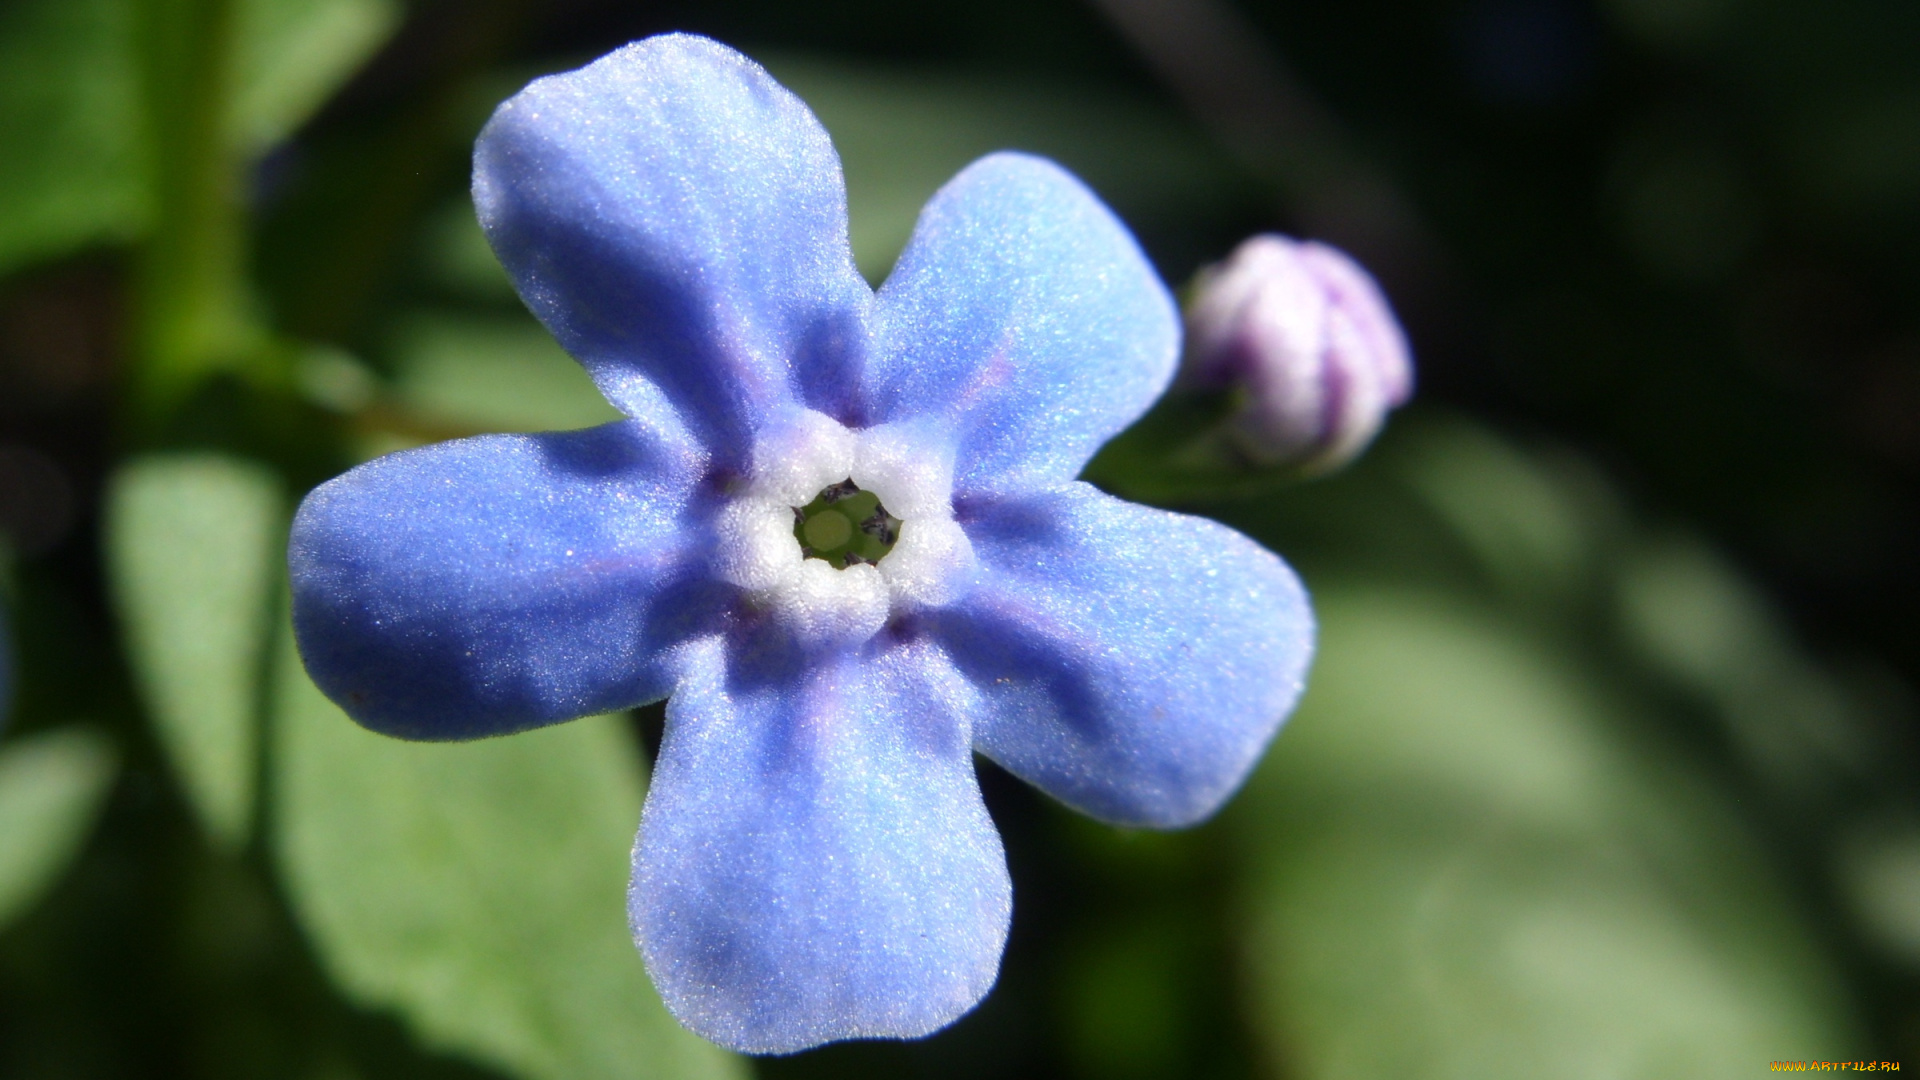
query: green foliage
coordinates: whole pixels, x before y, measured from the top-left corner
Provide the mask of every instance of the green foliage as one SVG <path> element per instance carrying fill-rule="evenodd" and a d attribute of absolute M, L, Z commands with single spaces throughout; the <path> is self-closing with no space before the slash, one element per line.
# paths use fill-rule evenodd
<path fill-rule="evenodd" d="M 1100 926 L 1085 934 L 1063 968 L 1064 1038 L 1070 1053 L 1085 1073 L 1117 1080 L 1165 1076 L 1178 1071 L 1184 1049 L 1181 1036 L 1188 1006 L 1181 1000 L 1183 966 L 1189 946 L 1180 923 L 1165 918 Z"/>
<path fill-rule="evenodd" d="M 532 733 L 466 744 L 408 744 L 357 727 L 311 685 L 289 643 L 281 653 L 276 683 L 274 773 L 277 801 L 276 848 L 295 909 L 340 988 L 364 1006 L 397 1010 L 424 1043 L 532 1080 L 739 1076 L 738 1061 L 680 1029 L 657 1001 L 626 928 L 624 902 L 628 856 L 641 807 L 643 765 L 621 717 L 587 719 Z"/>
<path fill-rule="evenodd" d="M 132 47 L 132 12 L 126 0 L 18 0 L 0 7 L 0 208 L 0 274 L 93 243 L 129 241 L 145 228 L 150 210 L 137 141 L 137 78 L 129 59 Z"/>
<path fill-rule="evenodd" d="M 1467 554 L 1475 570 L 1515 606 L 1534 611 L 1567 611 L 1594 583 L 1598 549 L 1607 537 L 1597 534 L 1604 527 L 1565 476 L 1556 475 L 1550 464 L 1522 451 L 1483 428 L 1461 419 L 1411 419 L 1414 452 L 1403 453 L 1390 462 L 1417 502 L 1425 507 Z"/>
<path fill-rule="evenodd" d="M 1294 470 L 1252 468 L 1224 435 L 1234 404 L 1231 394 L 1176 389 L 1168 393 L 1139 421 L 1101 448 L 1084 472 L 1083 478 L 1129 500 L 1163 504 L 1174 504 L 1251 498 L 1274 491 L 1300 478 Z"/>
<path fill-rule="evenodd" d="M 1765 597 L 1705 543 L 1683 536 L 1665 536 L 1637 545 L 1623 566 L 1617 591 L 1623 635 L 1644 661 L 1686 693 L 1709 706 L 1751 768 L 1775 786 L 1803 798 L 1814 793 L 1832 774 L 1860 774 L 1877 748 L 1867 738 L 1856 709 L 1834 678 L 1805 657 Z"/>
<path fill-rule="evenodd" d="M 141 254 L 132 405 L 148 436 L 162 430 L 208 375 L 226 369 L 268 384 L 284 383 L 289 350 L 275 347 L 260 319 L 248 271 L 250 169 L 261 154 L 321 104 L 396 23 L 395 10 L 388 0 L 134 0 L 139 17 L 132 62 L 140 74 L 141 126 L 135 133 L 146 149 L 154 218 Z"/>
<path fill-rule="evenodd" d="M 564 352 L 544 328 L 524 314 L 517 317 L 474 315 L 420 315 L 405 322 L 395 335 L 395 392 L 400 403 L 421 417 L 488 431 L 531 431 L 582 428 L 619 419 L 621 415 L 602 397 L 580 365 Z"/>
<path fill-rule="evenodd" d="M 1315 1080 L 1368 1076 L 1427 1077 L 1743 1076 L 1772 1058 L 1840 1055 L 1859 1044 L 1833 971 L 1723 797 L 1667 750 L 1632 737 L 1612 712 L 1628 707 L 1524 626 L 1474 603 L 1417 590 L 1364 586 L 1318 590 L 1323 643 L 1306 702 L 1233 816 L 1251 863 L 1243 895 L 1254 1026 L 1274 1059 Z"/>
<path fill-rule="evenodd" d="M 398 24 L 400 12 L 397 0 L 248 0 L 240 5 L 232 125 L 234 138 L 248 156 L 257 155 L 292 134 L 382 45 Z"/>
<path fill-rule="evenodd" d="M 16 0 L 0 10 L 0 157 L 0 274 L 95 243 L 122 243 L 138 238 L 151 222 L 150 153 L 144 142 L 136 53 L 137 0 Z M 249 159 L 290 134 L 382 43 L 397 21 L 398 6 L 389 0 L 249 0 L 238 7 L 238 67 L 230 121 L 237 145 Z"/>
<path fill-rule="evenodd" d="M 108 793 L 116 771 L 116 756 L 108 738 L 89 728 L 71 726 L 14 740 L 0 749 L 0 927 L 8 924 L 32 905 L 74 858 L 84 843 Z"/>
<path fill-rule="evenodd" d="M 246 842 L 253 808 L 257 763 L 260 682 L 271 592 L 284 545 L 285 507 L 281 482 L 269 469 L 241 459 L 210 453 L 151 455 L 130 460 L 113 476 L 106 502 L 105 545 L 110 577 L 136 679 L 170 759 L 206 829 L 218 842 L 234 850 Z"/>
<path fill-rule="evenodd" d="M 1234 204 L 1243 184 L 1223 154 L 1164 108 L 1090 85 L 1022 79 L 981 79 L 973 75 L 863 67 L 795 56 L 763 58 L 772 73 L 808 103 L 831 133 L 842 160 L 848 188 L 854 256 L 863 273 L 874 282 L 884 278 L 908 239 L 921 207 L 940 185 L 973 160 L 992 151 L 1014 149 L 1047 155 L 1068 166 L 1139 228 L 1169 216 L 1202 213 Z"/>
<path fill-rule="evenodd" d="M 1850 912 L 1860 923 L 1871 943 L 1906 967 L 1920 966 L 1920 828 L 1911 820 L 1878 823 L 1858 830 L 1839 847 L 1839 870 Z"/>
<path fill-rule="evenodd" d="M 480 225 L 470 198 L 463 192 L 461 197 L 445 202 L 429 214 L 423 224 L 420 260 L 425 278 L 436 289 L 468 301 L 522 310 L 512 281 L 493 252 Z"/>

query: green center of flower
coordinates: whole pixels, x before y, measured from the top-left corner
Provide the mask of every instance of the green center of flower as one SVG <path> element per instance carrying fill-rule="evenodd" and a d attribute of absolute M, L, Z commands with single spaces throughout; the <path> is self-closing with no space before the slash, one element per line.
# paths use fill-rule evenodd
<path fill-rule="evenodd" d="M 900 533 L 902 522 L 888 514 L 874 494 L 862 490 L 849 479 L 825 488 L 807 506 L 795 508 L 795 536 L 807 557 L 823 559 L 839 570 L 858 563 L 876 563 L 891 551 Z"/>

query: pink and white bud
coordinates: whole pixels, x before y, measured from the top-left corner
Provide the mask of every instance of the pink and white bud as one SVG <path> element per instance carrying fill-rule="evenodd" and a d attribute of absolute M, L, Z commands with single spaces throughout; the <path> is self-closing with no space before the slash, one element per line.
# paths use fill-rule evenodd
<path fill-rule="evenodd" d="M 1251 460 L 1268 465 L 1292 464 L 1312 473 L 1333 468 L 1355 457 L 1381 428 L 1386 412 L 1409 399 L 1414 378 L 1408 341 L 1374 280 L 1343 252 L 1320 243 L 1261 233 L 1242 243 L 1225 262 L 1201 270 L 1187 308 L 1183 381 L 1194 387 L 1237 390 L 1245 400 L 1230 422 L 1232 440 Z"/>

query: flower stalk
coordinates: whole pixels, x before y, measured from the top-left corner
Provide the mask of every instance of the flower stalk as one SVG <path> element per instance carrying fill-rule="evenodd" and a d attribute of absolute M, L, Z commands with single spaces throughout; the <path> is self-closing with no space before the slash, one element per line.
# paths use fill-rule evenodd
<path fill-rule="evenodd" d="M 263 335 L 249 311 L 246 271 L 247 217 L 243 195 L 246 160 L 232 129 L 231 105 L 237 14 L 235 0 L 141 0 L 137 29 L 144 135 L 153 223 L 137 265 L 132 366 L 127 412 L 131 428 L 145 438 L 156 434 L 205 377 L 263 354 Z"/>

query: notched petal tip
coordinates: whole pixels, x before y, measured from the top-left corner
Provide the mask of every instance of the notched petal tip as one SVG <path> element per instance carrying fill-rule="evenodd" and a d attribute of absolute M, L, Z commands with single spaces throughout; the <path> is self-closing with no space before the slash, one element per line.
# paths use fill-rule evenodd
<path fill-rule="evenodd" d="M 966 739 L 971 692 L 935 649 L 925 646 L 876 647 L 823 664 L 742 659 L 718 638 L 688 647 L 683 677 L 668 706 L 667 729 L 637 842 L 628 909 L 635 938 L 662 999 L 683 1025 L 715 1043 L 749 1054 L 786 1054 L 840 1039 L 921 1037 L 951 1024 L 984 997 L 995 981 L 1010 919 L 1011 891 L 1000 841 L 981 801 Z"/>
<path fill-rule="evenodd" d="M 1284 562 L 1249 539 L 1213 521 L 1139 507 L 1077 485 L 1002 510 L 973 524 L 983 580 L 965 600 L 930 616 L 934 635 L 992 703 L 974 734 L 980 752 L 1075 808 L 1113 824 L 1174 829 L 1205 819 L 1238 789 L 1298 700 L 1313 651 L 1314 623 L 1304 588 Z"/>
<path fill-rule="evenodd" d="M 977 1007 L 994 986 L 998 965 L 977 981 L 952 987 L 941 985 L 937 975 L 911 999 L 892 1004 L 874 1002 L 859 1006 L 836 1005 L 820 1009 L 818 1015 L 802 1017 L 789 1014 L 775 1016 L 759 1015 L 764 1008 L 748 1001 L 722 1000 L 704 993 L 680 994 L 661 989 L 663 1003 L 676 1020 L 693 1033 L 725 1049 L 755 1056 L 785 1056 L 842 1041 L 881 1039 L 917 1040 L 949 1027 Z M 647 967 L 658 989 L 663 981 L 652 960 Z"/>
<path fill-rule="evenodd" d="M 584 431 L 530 436 L 485 436 L 406 451 L 371 461 L 318 487 L 304 500 L 292 526 L 288 557 L 297 643 L 312 680 L 355 720 L 377 731 L 414 739 L 467 739 L 516 731 L 656 700 L 666 691 L 661 648 L 718 605 L 717 587 L 691 576 L 700 564 L 686 553 L 682 513 L 693 488 L 688 461 L 640 440 L 631 420 Z"/>
<path fill-rule="evenodd" d="M 1172 379 L 1179 338 L 1178 312 L 1170 294 L 1126 227 L 1086 186 L 1052 162 L 1021 153 L 997 153 L 974 162 L 943 186 L 923 210 L 908 247 L 880 292 L 875 310 L 876 346 L 869 356 L 866 380 L 875 418 L 885 422 L 937 416 L 954 431 L 956 491 L 1003 495 L 1071 481 L 1101 445 L 1141 415 Z"/>
<path fill-rule="evenodd" d="M 631 415 L 653 387 L 677 409 L 711 452 L 724 455 L 745 446 L 760 415 L 794 401 L 844 403 L 850 396 L 864 346 L 872 293 L 852 263 L 841 169 L 828 135 L 805 105 L 743 55 L 702 37 L 669 34 L 636 42 L 580 69 L 536 80 L 497 109 L 475 144 L 473 193 L 483 229 L 528 306 L 583 365 L 612 402 Z"/>

